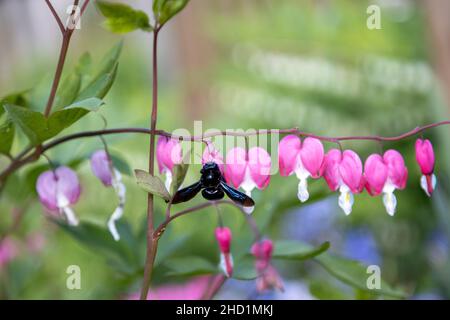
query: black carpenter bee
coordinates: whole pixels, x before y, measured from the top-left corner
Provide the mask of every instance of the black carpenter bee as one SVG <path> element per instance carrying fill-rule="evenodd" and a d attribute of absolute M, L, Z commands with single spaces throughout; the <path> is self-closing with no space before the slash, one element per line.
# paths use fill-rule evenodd
<path fill-rule="evenodd" d="M 201 191 L 204 198 L 208 200 L 219 200 L 223 198 L 225 194 L 235 202 L 245 207 L 250 207 L 254 206 L 254 202 L 252 198 L 226 184 L 224 179 L 217 164 L 213 162 L 209 162 L 204 164 L 200 172 L 201 173 L 201 177 L 199 181 L 191 185 L 176 192 L 172 200 L 173 205 L 174 204 L 188 201 L 197 195 Z"/>

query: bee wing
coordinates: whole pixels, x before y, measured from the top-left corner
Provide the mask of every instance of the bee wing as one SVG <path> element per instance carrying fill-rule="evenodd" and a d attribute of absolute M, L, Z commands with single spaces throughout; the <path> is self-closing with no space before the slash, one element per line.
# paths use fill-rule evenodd
<path fill-rule="evenodd" d="M 222 181 L 221 180 L 220 185 L 222 189 L 227 195 L 229 198 L 245 207 L 251 207 L 255 205 L 255 204 L 252 198 L 251 198 L 245 194 L 231 187 L 224 182 Z"/>
<path fill-rule="evenodd" d="M 185 188 L 178 190 L 173 197 L 172 202 L 172 204 L 175 204 L 188 201 L 194 197 L 201 191 L 202 187 L 202 185 L 200 181 L 197 182 Z"/>

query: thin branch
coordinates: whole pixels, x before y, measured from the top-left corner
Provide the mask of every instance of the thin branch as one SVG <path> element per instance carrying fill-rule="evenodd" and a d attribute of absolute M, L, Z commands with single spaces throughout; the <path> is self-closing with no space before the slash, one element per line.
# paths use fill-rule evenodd
<path fill-rule="evenodd" d="M 45 1 L 47 4 L 57 23 L 60 30 L 63 35 L 65 31 L 65 28 L 61 20 L 53 6 L 49 0 L 45 0 Z"/>
<path fill-rule="evenodd" d="M 269 135 L 274 133 L 283 134 L 295 134 L 306 137 L 313 137 L 323 141 L 327 141 L 335 143 L 340 141 L 357 140 L 388 141 L 388 142 L 397 141 L 411 137 L 430 129 L 446 125 L 450 125 L 450 120 L 433 123 L 420 127 L 414 129 L 400 135 L 388 137 L 382 136 L 348 136 L 332 137 L 316 135 L 301 131 L 297 128 L 287 129 L 278 129 L 258 130 L 254 132 L 248 132 L 244 133 L 240 132 L 220 131 L 198 136 L 184 136 L 174 135 L 168 132 L 161 130 L 155 130 L 155 135 L 164 136 L 182 141 L 202 142 L 206 139 L 217 136 L 241 136 L 241 137 L 265 134 Z M 58 145 L 76 139 L 88 137 L 93 137 L 101 135 L 132 133 L 151 134 L 151 130 L 147 128 L 116 128 L 112 129 L 107 129 L 81 132 L 57 138 L 50 142 L 42 146 L 41 150 L 35 149 L 30 155 L 26 155 L 34 149 L 29 147 L 22 151 L 19 156 L 16 156 L 6 169 L 0 173 L 0 188 L 3 181 L 13 172 L 28 163 L 37 160 L 41 153 Z"/>

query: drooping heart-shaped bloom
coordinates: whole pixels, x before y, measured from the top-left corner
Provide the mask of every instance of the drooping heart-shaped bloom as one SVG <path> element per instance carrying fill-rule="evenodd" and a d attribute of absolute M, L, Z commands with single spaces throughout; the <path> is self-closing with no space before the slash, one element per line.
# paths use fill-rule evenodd
<path fill-rule="evenodd" d="M 81 191 L 81 189 L 78 178 L 75 172 L 69 168 L 64 166 L 61 166 L 56 169 L 43 172 L 37 179 L 36 188 L 41 203 L 52 213 L 64 214 L 69 224 L 74 225 L 78 225 L 78 220 L 70 206 L 74 204 L 78 201 Z"/>
<path fill-rule="evenodd" d="M 405 188 L 408 176 L 408 171 L 404 163 L 403 158 L 399 152 L 391 149 L 384 153 L 383 157 L 377 154 L 370 155 L 366 161 L 364 167 L 364 171 L 365 185 L 367 190 L 370 195 L 375 196 L 383 192 L 383 202 L 389 215 L 393 216 L 395 212 L 397 201 L 393 192 L 397 189 L 401 190 Z"/>
<path fill-rule="evenodd" d="M 219 248 L 221 253 L 220 258 L 220 266 L 226 276 L 229 277 L 232 275 L 233 269 L 233 260 L 230 249 L 231 247 L 232 235 L 231 230 L 227 227 L 217 227 L 215 230 L 215 235 L 218 242 Z"/>
<path fill-rule="evenodd" d="M 273 242 L 269 239 L 265 239 L 258 242 L 254 243 L 251 249 L 251 252 L 255 258 L 255 268 L 258 274 L 257 283 L 257 290 L 260 292 L 271 289 L 275 288 L 279 290 L 283 291 L 283 283 L 276 269 L 272 266 L 271 261 L 273 250 Z"/>
<path fill-rule="evenodd" d="M 204 165 L 209 162 L 213 162 L 217 164 L 222 174 L 224 173 L 224 164 L 223 157 L 221 153 L 213 144 L 208 142 L 208 143 L 203 153 L 202 158 L 202 165 Z"/>
<path fill-rule="evenodd" d="M 421 139 L 417 139 L 415 146 L 416 155 L 416 159 L 419 165 L 422 174 L 420 182 L 422 188 L 428 196 L 431 196 L 436 186 L 436 176 L 434 175 L 435 157 L 433 147 L 431 143 L 428 139 L 425 140 Z"/>
<path fill-rule="evenodd" d="M 326 154 L 321 172 L 329 187 L 333 191 L 340 190 L 339 205 L 348 216 L 351 212 L 354 201 L 354 194 L 360 193 L 364 185 L 362 163 L 358 155 L 353 150 L 346 150 L 343 152 L 337 149 L 332 149 Z"/>
<path fill-rule="evenodd" d="M 229 150 L 226 158 L 225 175 L 226 182 L 237 188 L 241 187 L 249 197 L 251 197 L 251 193 L 254 188 L 262 189 L 266 188 L 270 181 L 271 158 L 267 151 L 260 147 L 251 147 L 247 153 L 245 149 L 240 147 L 236 147 Z M 243 207 L 245 212 L 249 213 L 253 212 L 254 207 Z"/>
<path fill-rule="evenodd" d="M 166 177 L 165 182 L 166 189 L 170 191 L 170 186 L 172 182 L 173 176 L 173 169 L 176 164 L 181 164 L 182 160 L 182 149 L 181 145 L 178 140 L 169 138 L 164 136 L 159 136 L 157 143 L 156 152 L 156 156 L 160 174 L 165 174 Z"/>
<path fill-rule="evenodd" d="M 321 141 L 315 138 L 308 137 L 302 143 L 300 137 L 293 135 L 288 135 L 281 140 L 279 144 L 279 164 L 280 174 L 283 176 L 288 176 L 295 173 L 298 179 L 300 180 L 298 186 L 298 197 L 302 203 L 309 199 L 309 194 L 307 188 L 307 178 L 311 176 L 313 178 L 319 178 L 324 159 L 324 149 Z"/>
<path fill-rule="evenodd" d="M 112 186 L 118 197 L 118 205 L 110 217 L 107 223 L 108 228 L 113 237 L 117 241 L 121 239 L 116 226 L 116 222 L 122 217 L 125 204 L 126 188 L 122 181 L 122 177 L 119 171 L 114 166 L 110 157 L 105 150 L 97 150 L 91 157 L 91 168 L 94 174 L 104 185 L 108 187 Z"/>

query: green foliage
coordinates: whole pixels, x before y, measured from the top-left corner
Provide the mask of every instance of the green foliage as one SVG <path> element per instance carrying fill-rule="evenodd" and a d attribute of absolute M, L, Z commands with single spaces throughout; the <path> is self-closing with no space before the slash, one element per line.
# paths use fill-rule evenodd
<path fill-rule="evenodd" d="M 127 33 L 139 29 L 144 31 L 151 32 L 153 29 L 149 22 L 149 19 L 145 12 L 140 10 L 136 10 L 129 6 L 121 3 L 114 3 L 103 1 L 97 1 L 98 7 L 103 15 L 107 18 L 104 23 L 105 27 L 112 32 L 117 33 Z"/>
<path fill-rule="evenodd" d="M 32 145 L 37 145 L 53 137 L 66 128 L 70 126 L 89 112 L 91 111 L 95 111 L 103 104 L 102 100 L 95 98 L 91 98 L 77 102 L 61 110 L 54 112 L 47 118 L 41 113 L 27 109 L 26 108 L 13 105 L 5 105 L 5 109 L 11 119 L 26 135 Z"/>
<path fill-rule="evenodd" d="M 124 174 L 131 176 L 132 174 L 132 170 L 126 160 L 118 153 L 110 152 L 110 157 L 114 167 L 119 171 Z"/>
<path fill-rule="evenodd" d="M 182 184 L 186 176 L 187 172 L 189 168 L 189 164 L 187 163 L 181 163 L 183 164 L 176 165 L 174 166 L 173 171 L 173 179 L 170 188 L 170 192 L 172 196 L 176 193 Z"/>
<path fill-rule="evenodd" d="M 371 274 L 367 274 L 367 266 L 357 261 L 347 259 L 329 254 L 322 254 L 314 259 L 327 271 L 333 276 L 345 283 L 360 290 L 373 294 L 377 294 L 397 298 L 405 298 L 406 294 L 402 291 L 393 289 L 383 280 L 381 280 L 381 289 L 369 289 L 367 285 L 367 279 Z"/>
<path fill-rule="evenodd" d="M 187 257 L 180 257 L 174 258 L 167 260 L 164 264 L 170 271 L 166 274 L 169 276 L 192 276 L 197 275 L 217 273 L 218 269 L 212 263 L 205 259 L 197 256 L 189 256 Z"/>
<path fill-rule="evenodd" d="M 14 129 L 13 122 L 9 119 L 7 119 L 6 122 L 1 125 L 0 126 L 0 154 L 9 154 L 9 152 L 11 148 L 14 136 Z"/>
<path fill-rule="evenodd" d="M 300 260 L 305 260 L 310 259 L 321 254 L 329 249 L 331 243 L 325 242 L 317 247 L 313 247 L 305 243 L 297 241 L 286 241 L 275 241 L 274 248 L 273 258 L 277 259 Z"/>
<path fill-rule="evenodd" d="M 153 3 L 153 11 L 156 19 L 160 25 L 164 25 L 168 21 L 185 7 L 190 0 L 154 0 Z"/>
<path fill-rule="evenodd" d="M 143 170 L 137 169 L 135 170 L 136 182 L 141 188 L 147 192 L 159 197 L 163 199 L 167 202 L 169 202 L 171 197 L 164 184 L 159 177 L 153 176 Z"/>

